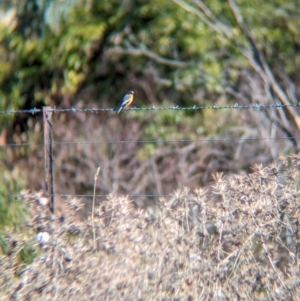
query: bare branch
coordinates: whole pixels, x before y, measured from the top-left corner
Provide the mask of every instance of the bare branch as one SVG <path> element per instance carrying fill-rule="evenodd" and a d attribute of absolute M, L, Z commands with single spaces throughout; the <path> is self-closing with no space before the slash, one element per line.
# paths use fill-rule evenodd
<path fill-rule="evenodd" d="M 203 12 L 192 6 L 181 0 L 173 0 L 174 2 L 180 6 L 185 10 L 197 16 L 206 24 L 215 31 L 221 34 L 223 34 L 224 33 L 223 29 L 213 22 L 212 22 L 207 18 Z"/>
<path fill-rule="evenodd" d="M 251 35 L 250 31 L 249 31 L 244 23 L 242 16 L 238 8 L 233 0 L 227 0 L 230 6 L 238 24 L 245 36 L 248 40 L 252 48 L 253 53 L 250 56 L 248 52 L 241 51 L 248 59 L 251 65 L 260 75 L 264 82 L 271 86 L 274 91 L 281 102 L 286 105 L 290 104 L 290 100 L 279 84 L 276 80 L 274 75 L 266 61 L 263 54 L 259 49 L 255 40 Z M 300 128 L 300 118 L 294 108 L 290 107 L 287 107 L 287 110 L 294 122 L 299 131 Z"/>
<path fill-rule="evenodd" d="M 285 87 L 285 90 L 289 98 L 290 99 L 291 99 L 294 104 L 297 104 L 298 102 L 296 95 L 296 90 L 295 85 L 287 75 L 282 72 L 281 71 L 278 75 L 282 80 Z"/>
<path fill-rule="evenodd" d="M 195 2 L 203 12 L 209 20 L 210 19 L 218 28 L 222 29 L 223 33 L 224 33 L 229 36 L 230 31 L 231 33 L 231 28 L 223 23 L 219 21 L 209 8 L 203 3 L 203 1 L 198 0 L 194 0 Z"/>
<path fill-rule="evenodd" d="M 128 36 L 128 40 L 125 39 L 123 42 L 125 46 L 125 48 L 120 46 L 116 46 L 108 50 L 107 53 L 108 55 L 112 55 L 116 54 L 121 55 L 127 54 L 125 55 L 140 56 L 145 56 L 161 64 L 176 67 L 186 67 L 188 64 L 179 60 L 169 59 L 165 58 L 150 50 L 145 46 L 145 44 L 138 42 L 138 41 L 132 33 L 131 32 Z"/>

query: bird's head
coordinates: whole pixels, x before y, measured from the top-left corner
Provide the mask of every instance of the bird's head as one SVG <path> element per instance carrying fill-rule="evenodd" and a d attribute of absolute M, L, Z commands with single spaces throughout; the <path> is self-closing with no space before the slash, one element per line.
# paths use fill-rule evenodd
<path fill-rule="evenodd" d="M 128 91 L 128 94 L 134 94 L 134 91 L 130 90 L 132 91 Z"/>

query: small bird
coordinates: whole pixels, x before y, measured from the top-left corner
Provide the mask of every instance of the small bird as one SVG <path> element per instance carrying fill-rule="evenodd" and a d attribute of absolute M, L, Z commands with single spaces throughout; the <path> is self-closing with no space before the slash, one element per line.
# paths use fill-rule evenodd
<path fill-rule="evenodd" d="M 121 101 L 117 107 L 113 110 L 116 111 L 117 116 L 122 110 L 122 109 L 131 105 L 133 101 L 134 97 L 134 91 L 128 91 L 123 97 Z"/>

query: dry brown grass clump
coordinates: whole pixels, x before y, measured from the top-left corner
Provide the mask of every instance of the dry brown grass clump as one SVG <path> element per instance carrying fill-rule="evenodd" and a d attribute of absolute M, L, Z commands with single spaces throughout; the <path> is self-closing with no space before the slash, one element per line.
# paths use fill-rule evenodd
<path fill-rule="evenodd" d="M 281 166 L 255 166 L 252 174 L 245 176 L 231 176 L 227 178 L 216 174 L 211 195 L 202 189 L 197 189 L 192 192 L 186 189 L 176 192 L 171 200 L 161 199 L 161 207 L 156 217 L 144 210 L 136 209 L 130 199 L 109 195 L 106 201 L 102 202 L 96 212 L 94 221 L 96 241 L 94 243 L 92 219 L 82 222 L 76 220 L 76 211 L 80 208 L 78 200 L 69 200 L 67 213 L 62 215 L 51 215 L 42 203 L 37 194 L 24 194 L 23 198 L 28 204 L 31 214 L 31 218 L 26 225 L 28 230 L 26 236 L 21 237 L 16 234 L 7 232 L 6 238 L 10 245 L 9 252 L 3 252 L 1 258 L 0 297 L 4 300 L 265 300 L 300 300 L 298 253 L 299 237 L 298 229 L 299 217 L 299 194 L 298 189 L 300 156 L 294 156 L 289 163 L 283 161 Z M 25 245 L 37 252 L 33 261 L 26 264 L 19 259 Z"/>

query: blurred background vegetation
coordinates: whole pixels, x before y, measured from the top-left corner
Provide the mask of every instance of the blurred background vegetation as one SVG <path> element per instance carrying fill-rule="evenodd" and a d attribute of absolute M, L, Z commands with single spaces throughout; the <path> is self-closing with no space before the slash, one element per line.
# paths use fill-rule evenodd
<path fill-rule="evenodd" d="M 136 107 L 157 106 L 230 105 L 261 104 L 298 104 L 300 92 L 300 9 L 297 1 L 219 0 L 208 1 L 192 0 L 50 0 L 3 0 L 0 5 L 0 110 L 40 108 L 45 105 L 60 108 L 114 107 L 127 90 L 135 90 L 135 103 Z M 298 151 L 300 122 L 297 107 L 289 107 L 283 110 L 207 110 L 199 112 L 165 111 L 126 112 L 117 118 L 111 111 L 99 114 L 53 114 L 54 141 L 102 141 L 95 145 L 54 145 L 55 193 L 91 194 L 95 170 L 100 164 L 102 175 L 96 191 L 101 194 L 167 194 L 186 185 L 192 188 L 207 185 L 213 172 L 240 173 L 247 172 L 254 163 L 276 162 L 278 155 Z M 6 171 L 0 177 L 1 203 L 7 204 L 7 195 L 17 194 L 21 187 L 43 189 L 43 156 L 41 116 L 26 114 L 8 115 L 0 114 L 1 138 L 1 168 Z M 112 144 L 108 141 L 147 139 L 149 143 Z M 252 138 L 285 137 L 280 140 L 233 140 L 237 138 Z M 11 143 L 31 143 L 30 146 L 11 147 Z M 188 142 L 167 142 L 175 139 L 193 140 Z M 7 183 L 7 178 L 12 178 L 15 184 Z M 144 207 L 145 200 L 137 204 Z"/>

